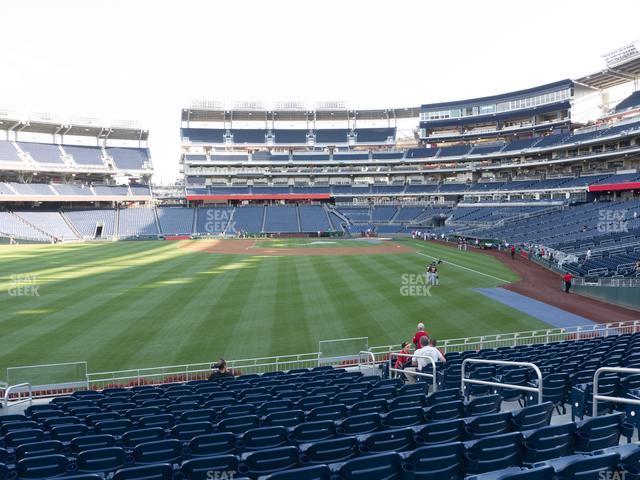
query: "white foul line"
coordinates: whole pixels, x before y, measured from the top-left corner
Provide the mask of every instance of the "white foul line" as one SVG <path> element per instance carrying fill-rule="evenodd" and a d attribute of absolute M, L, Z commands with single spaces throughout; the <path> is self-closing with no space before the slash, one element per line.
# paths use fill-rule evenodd
<path fill-rule="evenodd" d="M 456 267 L 470 271 L 474 273 L 492 278 L 500 281 L 506 283 L 510 283 L 510 281 L 501 278 L 488 274 L 463 266 L 455 263 L 444 260 L 440 260 L 444 263 L 449 264 Z M 433 259 L 438 260 L 439 258 L 420 252 L 416 252 L 417 254 Z"/>

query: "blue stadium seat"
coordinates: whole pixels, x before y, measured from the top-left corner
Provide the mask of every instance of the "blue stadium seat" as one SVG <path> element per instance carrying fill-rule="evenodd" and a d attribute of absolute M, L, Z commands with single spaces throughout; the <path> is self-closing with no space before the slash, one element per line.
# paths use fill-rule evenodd
<path fill-rule="evenodd" d="M 426 399 L 427 397 L 423 394 L 404 394 L 406 395 L 401 395 L 394 398 L 388 402 L 389 410 L 403 409 L 411 407 L 421 407 L 426 406 Z"/>
<path fill-rule="evenodd" d="M 37 456 L 50 455 L 63 454 L 64 445 L 61 441 L 53 440 L 46 440 L 39 442 L 29 443 L 23 444 L 16 448 L 15 453 L 15 457 L 19 460 L 31 456 Z"/>
<path fill-rule="evenodd" d="M 356 438 L 352 436 L 321 441 L 308 444 L 303 444 L 298 447 L 300 454 L 300 462 L 303 464 L 311 463 L 312 464 L 323 464 L 343 462 L 355 457 L 359 454 L 359 444 Z"/>
<path fill-rule="evenodd" d="M 181 460 L 183 448 L 181 442 L 177 440 L 160 440 L 139 444 L 133 449 L 132 454 L 135 463 L 139 465 L 159 463 L 176 463 Z"/>
<path fill-rule="evenodd" d="M 288 437 L 290 443 L 302 443 L 325 440 L 332 438 L 336 436 L 336 424 L 330 420 L 322 420 L 320 421 L 309 421 L 300 424 L 290 429 Z"/>
<path fill-rule="evenodd" d="M 70 443 L 70 448 L 73 453 L 80 453 L 84 451 L 95 449 L 102 449 L 116 446 L 116 439 L 113 435 L 99 434 L 101 435 L 95 434 L 93 435 L 87 435 L 73 438 Z"/>
<path fill-rule="evenodd" d="M 214 432 L 214 425 L 210 422 L 198 422 L 182 423 L 175 426 L 171 429 L 171 434 L 172 438 L 182 441 L 189 441 L 196 436 L 209 434 Z"/>
<path fill-rule="evenodd" d="M 23 444 L 28 443 L 39 442 L 45 439 L 44 431 L 40 429 L 27 429 L 25 430 L 16 430 L 8 432 L 4 437 L 4 441 L 0 443 L 0 447 L 4 447 L 15 448 Z"/>
<path fill-rule="evenodd" d="M 87 435 L 88 431 L 88 427 L 86 425 L 78 424 L 73 424 L 69 425 L 62 425 L 51 428 L 50 433 L 50 438 L 53 440 L 58 440 L 64 442 L 70 442 L 74 438 L 80 436 Z"/>
<path fill-rule="evenodd" d="M 369 453 L 377 453 L 391 451 L 405 451 L 414 449 L 417 446 L 413 429 L 408 428 L 403 429 L 387 430 L 364 435 L 359 437 L 361 444 L 361 451 Z"/>
<path fill-rule="evenodd" d="M 200 457 L 230 454 L 236 452 L 236 444 L 237 440 L 234 434 L 227 432 L 225 433 L 218 433 L 195 436 L 189 443 L 188 450 L 182 452 L 188 456 Z"/>
<path fill-rule="evenodd" d="M 551 466 L 542 466 L 529 469 L 520 467 L 513 467 L 468 477 L 465 480 L 554 480 L 556 474 Z"/>
<path fill-rule="evenodd" d="M 259 427 L 259 417 L 255 415 L 249 415 L 245 416 L 240 416 L 227 418 L 221 421 L 217 425 L 217 429 L 222 432 L 230 432 L 238 434 L 242 433 L 250 429 Z"/>
<path fill-rule="evenodd" d="M 59 477 L 64 475 L 69 472 L 71 463 L 69 459 L 65 456 L 60 454 L 48 455 L 28 457 L 18 461 L 16 465 L 16 472 L 19 479 L 40 479 L 50 477 Z"/>
<path fill-rule="evenodd" d="M 431 422 L 423 426 L 414 427 L 417 443 L 424 445 L 431 445 L 443 443 L 458 442 L 464 440 L 465 434 L 465 423 L 463 419 L 454 419 L 454 420 Z"/>
<path fill-rule="evenodd" d="M 267 426 L 277 426 L 292 427 L 305 421 L 305 416 L 303 410 L 289 410 L 287 411 L 278 411 L 270 413 L 263 418 L 261 423 Z"/>
<path fill-rule="evenodd" d="M 356 415 L 368 413 L 386 413 L 388 410 L 388 403 L 384 400 L 379 399 L 375 400 L 365 400 L 357 403 L 352 406 L 349 411 L 350 415 Z"/>
<path fill-rule="evenodd" d="M 98 473 L 103 472 L 108 473 L 119 469 L 125 466 L 129 459 L 125 450 L 118 447 L 111 447 L 107 448 L 101 448 L 83 451 L 76 456 L 77 470 L 82 473 Z"/>
<path fill-rule="evenodd" d="M 181 466 L 180 471 L 184 478 L 188 480 L 210 480 L 217 477 L 221 478 L 229 472 L 237 472 L 239 465 L 238 458 L 234 455 L 217 455 L 214 456 L 198 458 L 186 461 Z"/>
<path fill-rule="evenodd" d="M 576 428 L 574 422 L 565 424 L 549 426 L 523 433 L 524 440 L 523 445 L 522 462 L 528 465 L 532 465 L 539 462 L 559 457 L 574 454 L 574 449 L 573 445 Z"/>
<path fill-rule="evenodd" d="M 380 415 L 376 413 L 367 413 L 369 414 L 354 415 L 350 416 L 345 419 L 336 422 L 336 432 L 341 435 L 358 435 L 373 432 L 382 429 L 382 420 Z"/>
<path fill-rule="evenodd" d="M 158 465 L 139 466 L 124 468 L 117 471 L 113 477 L 113 480 L 172 480 L 174 473 L 172 466 L 168 464 L 156 464 Z"/>
<path fill-rule="evenodd" d="M 465 419 L 465 429 L 466 439 L 471 440 L 499 434 L 507 433 L 510 431 L 511 423 L 511 412 L 497 412 Z"/>
<path fill-rule="evenodd" d="M 394 409 L 383 417 L 382 424 L 389 428 L 402 428 L 421 424 L 425 421 L 424 410 L 419 406 L 412 406 L 414 407 Z"/>
<path fill-rule="evenodd" d="M 402 466 L 402 457 L 396 453 L 384 453 L 382 454 L 372 455 L 362 458 L 355 458 L 344 463 L 335 465 L 332 469 L 335 474 L 335 480 L 378 480 L 402 478 L 403 471 Z"/>
<path fill-rule="evenodd" d="M 151 427 L 128 431 L 123 435 L 121 440 L 122 444 L 125 448 L 133 448 L 142 443 L 164 440 L 166 436 L 165 431 L 159 427 Z"/>
<path fill-rule="evenodd" d="M 589 452 L 614 446 L 619 443 L 621 435 L 627 438 L 629 443 L 634 432 L 634 428 L 631 424 L 625 423 L 625 418 L 623 412 L 609 415 L 599 417 L 595 417 L 576 424 L 575 451 L 580 453 Z"/>
<path fill-rule="evenodd" d="M 339 420 L 345 418 L 348 414 L 348 410 L 346 405 L 341 404 L 332 405 L 322 406 L 316 407 L 310 411 L 306 416 L 306 421 L 334 420 Z"/>
<path fill-rule="evenodd" d="M 94 426 L 94 431 L 99 434 L 107 434 L 117 436 L 121 436 L 133 429 L 133 422 L 128 419 L 121 419 L 117 420 L 111 420 L 99 422 Z M 69 437 L 68 436 L 69 440 L 74 437 Z"/>
<path fill-rule="evenodd" d="M 238 473 L 251 477 L 256 477 L 294 468 L 300 466 L 298 450 L 293 445 L 279 448 L 262 450 L 245 454 L 241 458 L 241 463 L 238 468 Z"/>
<path fill-rule="evenodd" d="M 519 432 L 514 432 L 480 439 L 465 443 L 465 470 L 467 474 L 477 474 L 519 465 L 520 463 L 522 436 Z"/>
<path fill-rule="evenodd" d="M 604 453 L 600 455 L 583 455 L 579 454 L 555 459 L 536 465 L 537 466 L 550 466 L 554 469 L 556 478 L 572 480 L 600 480 L 604 478 L 612 478 L 617 469 L 620 459 L 618 453 Z"/>
<path fill-rule="evenodd" d="M 437 480 L 443 480 L 460 479 L 464 477 L 464 457 L 465 449 L 463 444 L 459 442 L 454 442 L 437 445 L 425 446 L 418 448 L 412 452 L 405 454 L 404 462 L 408 465 L 411 476 L 407 478 Z"/>
<path fill-rule="evenodd" d="M 512 414 L 511 422 L 513 430 L 522 431 L 540 428 L 549 425 L 553 412 L 554 406 L 552 402 L 543 402 L 545 403 L 530 406 L 511 412 Z"/>
<path fill-rule="evenodd" d="M 258 450 L 270 448 L 275 448 L 286 445 L 288 441 L 288 433 L 286 428 L 282 426 L 272 426 L 270 427 L 264 427 L 248 430 L 241 436 L 237 444 L 237 448 L 240 450 Z"/>
<path fill-rule="evenodd" d="M 437 403 L 425 409 L 425 416 L 427 420 L 432 421 L 450 420 L 464 417 L 465 413 L 463 401 L 460 400 L 456 401 Z"/>
<path fill-rule="evenodd" d="M 265 480 L 331 480 L 331 471 L 329 467 L 325 465 L 314 465 L 310 466 L 293 469 L 286 471 L 272 474 L 265 477 Z"/>
<path fill-rule="evenodd" d="M 501 407 L 502 397 L 496 393 L 492 395 L 486 395 L 472 399 L 464 407 L 465 413 L 467 416 L 480 415 L 499 412 Z"/>

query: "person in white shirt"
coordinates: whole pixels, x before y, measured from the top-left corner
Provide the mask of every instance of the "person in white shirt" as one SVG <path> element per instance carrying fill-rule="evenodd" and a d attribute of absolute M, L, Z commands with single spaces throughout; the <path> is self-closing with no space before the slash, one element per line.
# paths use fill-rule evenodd
<path fill-rule="evenodd" d="M 436 339 L 424 336 L 420 338 L 421 348 L 415 351 L 412 360 L 413 367 L 404 368 L 408 383 L 415 383 L 417 375 L 411 372 L 421 372 L 424 367 L 432 364 L 427 359 L 427 357 L 431 357 L 436 363 L 441 362 L 446 362 L 445 358 L 442 354 L 436 347 L 437 342 Z"/>

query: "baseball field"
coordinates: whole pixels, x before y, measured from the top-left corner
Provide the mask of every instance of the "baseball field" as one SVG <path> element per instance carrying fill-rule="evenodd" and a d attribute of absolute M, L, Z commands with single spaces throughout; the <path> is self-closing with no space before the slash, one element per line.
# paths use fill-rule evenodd
<path fill-rule="evenodd" d="M 436 338 L 452 338 L 543 328 L 547 325 L 472 290 L 477 287 L 493 287 L 518 280 L 518 276 L 493 257 L 411 240 L 395 241 L 285 239 L 279 240 L 212 240 L 164 242 L 158 241 L 1 246 L 0 256 L 0 373 L 7 367 L 81 361 L 87 361 L 90 372 L 211 361 L 221 356 L 231 359 L 318 351 L 319 340 L 369 336 L 369 345 L 391 345 L 410 338 L 420 320 Z M 440 285 L 428 289 L 424 279 L 425 265 L 438 258 L 445 260 L 439 265 Z"/>

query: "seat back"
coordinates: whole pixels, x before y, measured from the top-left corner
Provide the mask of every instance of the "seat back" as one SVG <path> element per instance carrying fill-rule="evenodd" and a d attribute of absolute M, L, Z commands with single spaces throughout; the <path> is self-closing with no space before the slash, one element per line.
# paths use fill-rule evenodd
<path fill-rule="evenodd" d="M 253 478 L 262 475 L 266 475 L 279 471 L 291 469 L 299 466 L 299 456 L 297 448 L 289 446 L 271 449 L 267 449 L 249 453 L 242 456 L 242 462 L 238 469 L 239 475 L 246 475 Z"/>
<path fill-rule="evenodd" d="M 106 448 L 101 448 L 83 451 L 77 455 L 76 460 L 78 471 L 90 473 L 95 472 L 109 472 L 114 471 L 125 466 L 125 461 L 127 457 L 126 451 L 122 448 L 118 447 L 110 447 Z"/>
<path fill-rule="evenodd" d="M 465 413 L 463 403 L 461 400 L 437 403 L 425 409 L 425 415 L 426 419 L 433 421 L 450 420 L 463 417 Z"/>
<path fill-rule="evenodd" d="M 177 440 L 161 440 L 139 444 L 135 447 L 132 453 L 134 459 L 137 464 L 170 463 L 176 463 L 180 461 L 182 454 L 182 443 Z"/>
<path fill-rule="evenodd" d="M 222 475 L 232 471 L 237 472 L 239 464 L 238 459 L 235 455 L 218 455 L 214 456 L 199 458 L 186 461 L 182 465 L 180 471 L 185 478 L 191 480 L 211 480 L 211 478 L 222 478 Z"/>
<path fill-rule="evenodd" d="M 466 420 L 465 430 L 467 439 L 471 440 L 493 435 L 497 435 L 509 432 L 511 415 L 509 412 L 498 412 L 474 417 Z"/>
<path fill-rule="evenodd" d="M 93 435 L 87 435 L 73 438 L 70 443 L 70 448 L 73 453 L 78 453 L 89 450 L 109 448 L 115 446 L 116 440 L 114 436 L 105 434 L 95 434 Z"/>
<path fill-rule="evenodd" d="M 376 413 L 367 413 L 369 414 L 354 415 L 336 423 L 336 431 L 343 435 L 356 435 L 368 433 L 376 431 L 380 429 L 382 425 L 381 416 Z"/>
<path fill-rule="evenodd" d="M 269 427 L 263 427 L 249 430 L 242 435 L 237 445 L 237 448 L 243 450 L 256 450 L 279 447 L 285 445 L 287 442 L 287 435 L 288 433 L 285 427 L 279 426 L 271 426 Z"/>
<path fill-rule="evenodd" d="M 541 404 L 532 405 L 513 412 L 512 411 L 511 425 L 513 430 L 523 431 L 540 428 L 549 425 L 553 412 L 554 404 L 551 402 L 545 402 Z"/>
<path fill-rule="evenodd" d="M 150 442 L 159 441 L 165 439 L 165 431 L 159 427 L 154 427 L 152 428 L 147 428 L 129 431 L 122 436 L 122 443 L 125 448 L 133 448 L 140 444 Z"/>
<path fill-rule="evenodd" d="M 416 447 L 414 431 L 410 428 L 389 430 L 363 435 L 360 439 L 362 445 L 361 449 L 366 452 L 376 453 L 392 451 L 403 451 L 410 450 Z"/>
<path fill-rule="evenodd" d="M 467 474 L 477 474 L 518 465 L 520 462 L 520 456 L 522 437 L 521 432 L 514 432 L 505 434 L 488 437 L 465 443 L 465 469 Z"/>
<path fill-rule="evenodd" d="M 197 435 L 203 435 L 213 433 L 214 427 L 211 422 L 201 421 L 203 422 L 192 422 L 179 424 L 173 427 L 171 431 L 171 436 L 175 439 L 183 441 L 189 441 Z"/>
<path fill-rule="evenodd" d="M 524 433 L 523 453 L 522 460 L 524 464 L 532 464 L 550 459 L 573 454 L 574 449 L 573 444 L 576 427 L 574 423 L 567 423 L 569 424 L 556 425 L 544 427 L 528 432 Z"/>
<path fill-rule="evenodd" d="M 402 458 L 399 454 L 390 452 L 374 455 L 369 455 L 365 457 L 357 458 L 348 461 L 341 465 L 337 471 L 337 478 L 347 480 L 358 480 L 387 479 L 402 478 Z"/>
<path fill-rule="evenodd" d="M 455 419 L 446 421 L 432 422 L 428 423 L 422 427 L 416 427 L 416 442 L 421 445 L 431 445 L 445 443 L 458 442 L 465 439 L 465 423 L 463 419 Z"/>
<path fill-rule="evenodd" d="M 299 424 L 305 421 L 305 416 L 303 410 L 288 410 L 286 411 L 277 411 L 270 413 L 263 418 L 263 423 L 267 426 L 278 426 L 291 427 Z"/>
<path fill-rule="evenodd" d="M 465 411 L 467 415 L 481 415 L 499 412 L 501 407 L 502 397 L 496 393 L 492 395 L 487 395 L 475 398 L 467 403 L 465 406 Z"/>
<path fill-rule="evenodd" d="M 157 480 L 172 480 L 174 472 L 172 466 L 168 464 L 159 464 L 155 465 L 130 467 L 118 470 L 114 475 L 113 480 L 146 480 L 150 479 Z"/>
<path fill-rule="evenodd" d="M 16 465 L 16 472 L 19 479 L 38 479 L 52 477 L 62 476 L 68 471 L 69 463 L 69 459 L 65 456 L 58 453 L 53 455 L 29 456 L 18 461 Z"/>
<path fill-rule="evenodd" d="M 346 417 L 348 413 L 347 406 L 343 404 L 338 404 L 334 405 L 319 406 L 314 408 L 306 414 L 306 421 L 334 420 L 339 420 Z"/>
<path fill-rule="evenodd" d="M 596 450 L 614 446 L 619 443 L 624 417 L 623 413 L 613 414 L 591 418 L 577 424 L 575 447 L 576 452 L 591 452 Z"/>
<path fill-rule="evenodd" d="M 233 433 L 225 432 L 223 433 L 215 433 L 204 435 L 200 435 L 193 438 L 189 443 L 189 447 L 190 455 L 198 457 L 230 454 L 235 452 L 236 448 L 236 437 Z"/>
<path fill-rule="evenodd" d="M 405 462 L 409 464 L 415 478 L 428 478 L 431 480 L 447 480 L 464 477 L 464 444 L 457 442 L 428 446 L 418 448 L 405 458 Z"/>
<path fill-rule="evenodd" d="M 23 444 L 16 448 L 15 455 L 18 460 L 31 456 L 55 455 L 62 454 L 64 445 L 61 441 L 53 440 L 46 440 L 44 441 Z M 0 458 L 0 463 L 4 460 Z"/>
<path fill-rule="evenodd" d="M 336 424 L 330 420 L 320 420 L 322 421 L 304 422 L 290 429 L 288 437 L 290 443 L 302 443 L 329 439 L 335 437 L 336 433 Z"/>
<path fill-rule="evenodd" d="M 307 444 L 303 444 L 299 446 L 300 456 L 301 463 L 324 464 L 342 462 L 346 461 L 358 455 L 359 451 L 359 444 L 355 437 L 346 437 L 338 438 Z"/>

